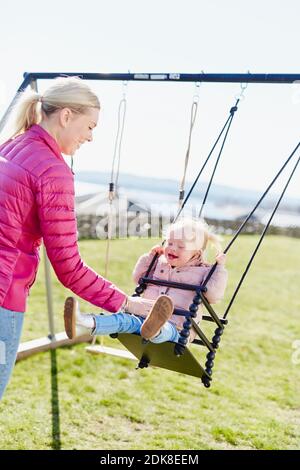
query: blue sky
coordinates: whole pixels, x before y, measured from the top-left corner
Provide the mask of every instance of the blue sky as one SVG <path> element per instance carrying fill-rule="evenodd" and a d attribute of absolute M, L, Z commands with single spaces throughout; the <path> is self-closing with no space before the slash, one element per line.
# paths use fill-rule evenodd
<path fill-rule="evenodd" d="M 228 72 L 300 73 L 299 54 L 300 33 L 299 29 L 300 5 L 297 0 L 210 1 L 144 0 L 91 0 L 87 2 L 66 0 L 46 2 L 31 0 L 20 2 L 14 0 L 1 5 L 0 53 L 1 63 L 0 88 L 0 116 L 4 111 L 22 80 L 23 71 L 88 72 L 179 72 L 187 73 L 212 72 Z M 261 190 L 300 139 L 300 93 L 298 85 L 249 85 L 235 120 L 222 164 L 216 176 L 216 181 L 228 185 Z M 127 119 L 125 126 L 121 167 L 123 172 L 180 179 L 187 144 L 190 109 L 195 89 L 194 84 L 129 83 L 127 87 Z M 198 118 L 195 127 L 188 178 L 193 178 L 224 121 L 239 89 L 239 85 L 203 84 L 200 89 Z M 101 119 L 92 144 L 87 144 L 75 155 L 75 170 L 110 170 L 116 132 L 118 103 L 122 95 L 122 84 L 114 82 L 91 83 L 99 95 L 102 105 Z M 299 170 L 288 195 L 299 196 Z M 41 89 L 48 84 L 43 82 Z"/>

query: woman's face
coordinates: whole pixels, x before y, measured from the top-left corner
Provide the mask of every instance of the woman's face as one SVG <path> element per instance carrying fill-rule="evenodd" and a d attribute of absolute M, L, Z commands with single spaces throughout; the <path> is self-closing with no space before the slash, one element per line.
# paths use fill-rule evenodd
<path fill-rule="evenodd" d="M 61 110 L 59 118 L 60 120 L 60 131 L 57 140 L 61 150 L 61 152 L 67 155 L 73 155 L 85 141 L 91 142 L 93 138 L 92 133 L 97 124 L 99 116 L 99 109 L 90 107 L 86 109 L 84 114 L 75 113 L 67 108 Z"/>

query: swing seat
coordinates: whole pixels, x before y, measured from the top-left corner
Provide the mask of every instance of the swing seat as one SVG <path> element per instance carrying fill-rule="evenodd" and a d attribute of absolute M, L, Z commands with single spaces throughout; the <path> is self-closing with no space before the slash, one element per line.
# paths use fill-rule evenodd
<path fill-rule="evenodd" d="M 179 356 L 174 355 L 174 347 L 175 343 L 171 342 L 165 342 L 157 344 L 149 342 L 143 343 L 141 336 L 137 334 L 129 334 L 124 333 L 118 334 L 117 338 L 139 361 L 138 369 L 139 368 L 147 367 L 148 365 L 162 368 L 188 375 L 200 378 L 207 375 L 205 371 L 198 362 L 190 350 L 186 348 L 183 354 Z"/>

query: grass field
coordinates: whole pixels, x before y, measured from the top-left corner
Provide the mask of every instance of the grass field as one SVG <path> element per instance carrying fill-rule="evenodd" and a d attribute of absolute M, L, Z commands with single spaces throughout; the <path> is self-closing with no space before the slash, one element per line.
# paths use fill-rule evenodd
<path fill-rule="evenodd" d="M 92 356 L 86 353 L 84 344 L 39 354 L 17 363 L 13 376 L 0 407 L 0 449 L 210 449 L 300 449 L 300 362 L 300 355 L 293 347 L 293 343 L 300 338 L 300 239 L 267 236 L 229 315 L 229 324 L 225 330 L 215 362 L 211 389 L 205 389 L 198 379 L 159 369 L 136 370 L 134 361 L 107 356 Z M 131 271 L 137 257 L 157 241 L 131 239 L 112 241 L 109 278 L 129 293 L 133 292 Z M 48 334 L 43 269 L 42 263 L 38 278 L 31 293 L 22 340 L 27 340 Z M 225 301 L 216 307 L 221 315 L 257 237 L 243 235 L 228 256 L 229 283 Z M 100 273 L 104 270 L 105 241 L 82 241 L 79 246 L 84 260 Z M 53 289 L 57 331 L 62 331 L 62 311 L 64 298 L 70 293 L 54 280 Z M 117 340 L 105 339 L 105 345 L 120 347 Z M 91 305 L 82 302 L 82 311 L 91 311 Z M 191 346 L 196 356 L 201 353 L 199 346 Z"/>

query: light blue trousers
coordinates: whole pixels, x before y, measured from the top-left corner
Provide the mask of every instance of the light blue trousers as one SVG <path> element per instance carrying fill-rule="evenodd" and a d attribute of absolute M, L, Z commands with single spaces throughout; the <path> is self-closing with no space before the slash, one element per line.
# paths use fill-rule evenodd
<path fill-rule="evenodd" d="M 16 358 L 21 335 L 24 317 L 24 313 L 8 310 L 0 306 L 0 399 L 1 399 L 8 383 L 15 363 Z"/>
<path fill-rule="evenodd" d="M 107 335 L 115 333 L 135 333 L 140 334 L 140 330 L 145 318 L 121 312 L 116 314 L 104 315 L 93 315 L 96 326 L 92 333 L 94 335 Z M 165 341 L 178 342 L 179 334 L 175 326 L 168 321 L 161 329 L 160 333 L 154 338 L 150 342 L 157 343 L 167 342 Z"/>

